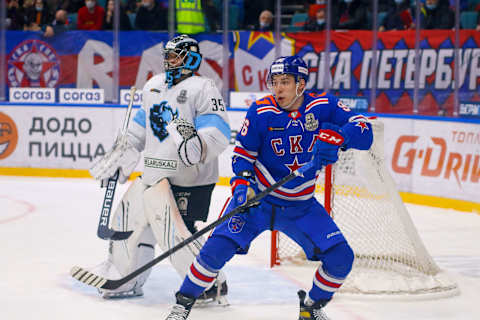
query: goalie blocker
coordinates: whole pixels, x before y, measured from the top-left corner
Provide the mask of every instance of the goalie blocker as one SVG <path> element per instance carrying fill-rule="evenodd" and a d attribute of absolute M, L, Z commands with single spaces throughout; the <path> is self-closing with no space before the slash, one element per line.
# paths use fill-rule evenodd
<path fill-rule="evenodd" d="M 123 197 L 112 218 L 111 228 L 116 231 L 133 230 L 129 238 L 124 241 L 110 241 L 108 259 L 98 269 L 93 271 L 109 278 L 122 278 L 154 258 L 154 244 L 158 244 L 162 251 L 166 251 L 190 236 L 195 232 L 194 221 L 199 220 L 206 220 L 210 203 L 210 198 L 214 185 L 191 187 L 171 186 L 166 178 L 151 187 L 144 185 L 140 176 L 131 185 Z M 169 257 L 170 261 L 180 277 L 185 277 L 194 258 L 204 244 L 204 238 L 198 238 L 182 250 L 178 251 Z M 107 299 L 139 296 L 143 294 L 142 288 L 150 274 L 150 269 L 115 290 L 101 290 L 102 296 Z M 213 283 L 211 293 L 206 292 L 204 299 L 215 300 L 217 295 L 226 295 L 227 291 L 225 276 L 221 273 L 217 279 L 218 283 Z M 176 207 L 178 202 L 180 210 Z M 194 207 L 189 203 L 195 203 Z M 188 220 L 184 221 L 185 216 Z M 218 289 L 219 285 L 222 290 Z"/>

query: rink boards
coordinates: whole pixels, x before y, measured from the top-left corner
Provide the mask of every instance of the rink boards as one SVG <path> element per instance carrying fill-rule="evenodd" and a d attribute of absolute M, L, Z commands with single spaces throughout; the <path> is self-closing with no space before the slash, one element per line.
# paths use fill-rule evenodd
<path fill-rule="evenodd" d="M 471 119 L 416 116 L 384 115 L 378 115 L 385 126 L 385 163 L 405 199 L 414 202 L 435 202 L 435 205 L 480 211 L 480 120 Z M 0 105 L 0 175 L 24 175 L 88 177 L 87 169 L 103 154 L 109 150 L 122 123 L 125 112 L 125 105 L 19 104 L 7 104 Z M 230 166 L 235 137 L 241 126 L 245 113 L 245 109 L 237 108 L 229 111 L 232 135 L 229 147 L 220 157 L 220 169 L 221 183 L 227 183 L 232 173 Z M 136 171 L 141 171 L 143 166 L 139 165 Z"/>

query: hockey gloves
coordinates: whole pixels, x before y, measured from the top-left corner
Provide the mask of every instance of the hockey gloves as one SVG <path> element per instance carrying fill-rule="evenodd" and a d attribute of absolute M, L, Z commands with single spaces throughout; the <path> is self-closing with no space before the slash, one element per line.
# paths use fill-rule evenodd
<path fill-rule="evenodd" d="M 345 140 L 341 129 L 339 126 L 329 123 L 322 123 L 322 129 L 320 130 L 318 139 L 314 146 L 313 151 L 313 156 L 314 166 L 316 170 L 321 170 L 325 166 L 329 164 L 335 163 L 338 159 L 338 151 L 340 147 L 345 144 Z"/>
<path fill-rule="evenodd" d="M 112 149 L 105 154 L 102 159 L 101 159 L 90 168 L 89 171 L 93 178 L 101 181 L 101 187 L 106 187 L 108 179 L 114 176 L 117 170 L 119 171 L 119 176 L 118 181 L 121 183 L 125 183 L 135 168 L 140 158 L 140 153 L 132 143 L 128 139 L 122 140 L 117 138 Z"/>
<path fill-rule="evenodd" d="M 232 200 L 234 207 L 237 207 L 245 204 L 247 201 L 255 196 L 256 192 L 255 193 L 256 185 L 254 175 L 248 171 L 241 171 L 238 176 L 234 176 L 230 181 L 232 189 Z"/>

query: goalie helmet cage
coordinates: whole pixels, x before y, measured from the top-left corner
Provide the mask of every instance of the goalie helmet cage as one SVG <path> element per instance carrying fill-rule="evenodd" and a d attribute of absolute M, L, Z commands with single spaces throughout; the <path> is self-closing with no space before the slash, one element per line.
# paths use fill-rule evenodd
<path fill-rule="evenodd" d="M 429 298 L 451 296 L 459 293 L 458 286 L 435 263 L 425 248 L 407 211 L 397 191 L 392 178 L 384 165 L 383 142 L 384 144 L 383 125 L 379 120 L 371 120 L 374 134 L 374 143 L 368 151 L 350 150 L 340 153 L 337 164 L 327 166 L 319 177 L 317 196 L 334 219 L 355 253 L 355 258 L 352 270 L 338 293 L 369 295 L 374 296 L 407 297 L 411 296 Z M 292 240 L 279 231 L 273 231 L 271 241 L 271 267 L 282 264 L 296 264 L 305 265 L 309 264 L 302 249 Z"/>

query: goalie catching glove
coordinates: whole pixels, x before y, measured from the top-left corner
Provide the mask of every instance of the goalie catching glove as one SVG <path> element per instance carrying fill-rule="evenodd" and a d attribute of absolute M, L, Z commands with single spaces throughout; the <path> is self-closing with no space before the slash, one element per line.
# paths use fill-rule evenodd
<path fill-rule="evenodd" d="M 118 181 L 121 183 L 125 183 L 135 168 L 140 158 L 140 153 L 132 143 L 127 139 L 123 139 L 117 138 L 112 149 L 108 152 L 96 163 L 89 169 L 90 174 L 97 180 L 101 180 L 101 187 L 107 186 L 108 179 L 114 176 L 117 170 L 119 171 L 119 176 Z"/>
<path fill-rule="evenodd" d="M 195 165 L 204 160 L 204 145 L 201 140 L 194 125 L 186 120 L 180 118 L 176 118 L 168 124 L 166 128 L 168 132 L 172 137 L 177 147 L 178 155 L 181 161 L 188 167 Z"/>
<path fill-rule="evenodd" d="M 338 151 L 341 147 L 345 147 L 347 142 L 346 135 L 339 126 L 329 123 L 323 123 L 319 135 L 318 140 L 315 144 L 313 150 L 314 157 L 313 159 L 316 170 L 320 170 L 326 165 L 335 163 L 338 159 Z"/>

